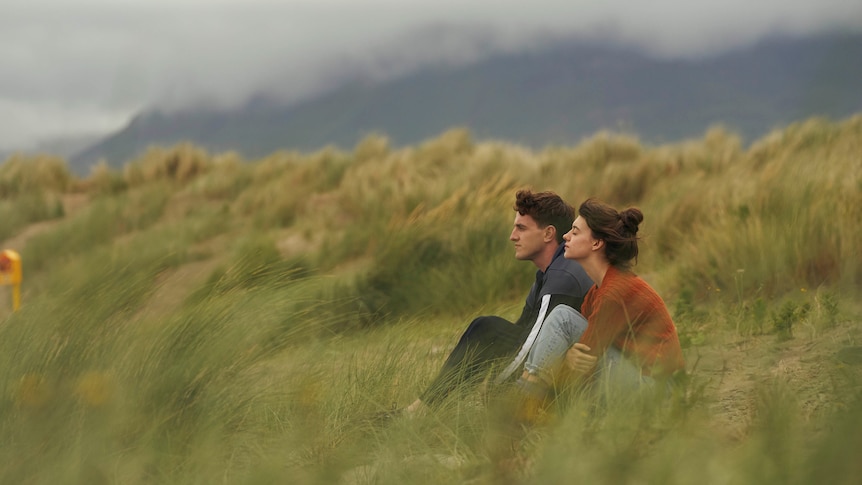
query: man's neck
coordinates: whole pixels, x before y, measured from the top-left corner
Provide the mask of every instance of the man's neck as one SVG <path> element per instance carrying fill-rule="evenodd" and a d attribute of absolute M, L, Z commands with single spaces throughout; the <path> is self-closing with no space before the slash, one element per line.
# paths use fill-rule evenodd
<path fill-rule="evenodd" d="M 532 261 L 540 271 L 545 272 L 552 262 L 557 251 L 560 245 L 558 244 L 547 246 L 543 252 Z"/>

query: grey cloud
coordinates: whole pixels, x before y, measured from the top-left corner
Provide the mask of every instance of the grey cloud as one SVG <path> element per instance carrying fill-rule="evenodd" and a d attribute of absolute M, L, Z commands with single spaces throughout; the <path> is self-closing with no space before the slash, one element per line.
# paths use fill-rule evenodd
<path fill-rule="evenodd" d="M 391 0 L 243 1 L 163 1 L 135 2 L 30 0 L 12 3 L 0 17 L 0 108 L 17 115 L 15 121 L 0 116 L 0 148 L 24 145 L 41 137 L 102 130 L 144 108 L 154 106 L 175 109 L 200 103 L 233 104 L 262 89 L 293 101 L 329 88 L 344 79 L 372 82 L 397 76 L 427 64 L 470 62 L 496 51 L 526 49 L 548 38 L 575 35 L 597 37 L 639 46 L 661 56 L 697 56 L 748 43 L 770 32 L 809 32 L 831 28 L 862 28 L 859 0 L 732 0 L 703 2 L 610 0 L 605 2 L 545 0 L 523 1 L 500 0 L 395 2 Z"/>

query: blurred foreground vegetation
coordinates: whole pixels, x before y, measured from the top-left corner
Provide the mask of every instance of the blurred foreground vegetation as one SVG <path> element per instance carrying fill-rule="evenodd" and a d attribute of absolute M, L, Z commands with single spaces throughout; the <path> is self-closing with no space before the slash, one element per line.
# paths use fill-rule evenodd
<path fill-rule="evenodd" d="M 837 122 L 814 118 L 774 132 L 746 148 L 735 134 L 716 126 L 699 139 L 647 147 L 631 136 L 601 133 L 576 145 L 534 151 L 502 142 L 479 142 L 458 128 L 417 146 L 394 149 L 383 135 L 369 135 L 349 153 L 327 148 L 312 154 L 281 152 L 250 162 L 230 153 L 213 155 L 191 145 L 152 149 L 118 171 L 101 162 L 84 180 L 72 176 L 61 158 L 13 156 L 0 165 L 0 247 L 19 251 L 24 267 L 22 309 L 12 314 L 5 287 L 0 287 L 0 483 L 368 483 L 566 483 L 577 478 L 588 483 L 855 483 L 862 474 L 862 350 L 859 301 L 862 275 L 862 115 Z M 501 432 L 486 393 L 467 390 L 430 415 L 381 425 L 367 417 L 412 400 L 434 374 L 465 325 L 479 313 L 516 317 L 535 268 L 514 260 L 509 240 L 514 192 L 523 187 L 557 191 L 575 206 L 591 195 L 620 206 L 638 205 L 645 215 L 639 273 L 654 285 L 673 312 L 689 364 L 689 382 L 666 407 L 637 403 L 596 416 L 578 396 L 561 405 L 555 423 L 522 437 L 514 471 L 500 466 Z"/>

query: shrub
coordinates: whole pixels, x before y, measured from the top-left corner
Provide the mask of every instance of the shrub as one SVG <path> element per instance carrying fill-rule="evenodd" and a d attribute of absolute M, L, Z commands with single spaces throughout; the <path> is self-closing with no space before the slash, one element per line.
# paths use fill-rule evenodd
<path fill-rule="evenodd" d="M 353 156 L 355 163 L 360 164 L 369 161 L 378 161 L 388 156 L 390 149 L 390 143 L 387 136 L 379 134 L 370 134 L 363 138 L 356 146 L 353 151 Z"/>
<path fill-rule="evenodd" d="M 779 310 L 772 312 L 772 327 L 779 340 L 785 340 L 793 338 L 793 326 L 805 318 L 810 310 L 811 306 L 807 302 L 800 305 L 791 300 L 787 300 L 782 305 Z"/>
<path fill-rule="evenodd" d="M 67 191 L 72 180 L 65 161 L 57 157 L 49 156 L 42 156 L 28 157 L 20 155 L 14 155 L 0 165 L 0 200 L 35 191 L 49 193 L 63 193 Z"/>
<path fill-rule="evenodd" d="M 0 199 L 0 239 L 2 240 L 15 234 L 20 230 L 30 224 L 47 220 L 63 218 L 65 214 L 63 202 L 57 195 L 44 192 L 35 188 L 34 190 L 7 200 Z"/>
<path fill-rule="evenodd" d="M 121 172 L 115 170 L 109 166 L 105 160 L 100 160 L 97 164 L 92 167 L 90 175 L 85 184 L 87 190 L 98 195 L 115 195 L 127 189 L 128 185 Z"/>
<path fill-rule="evenodd" d="M 209 156 L 204 150 L 189 143 L 182 143 L 168 149 L 160 147 L 151 147 L 139 158 L 126 165 L 124 172 L 126 182 L 132 187 L 158 180 L 171 180 L 181 183 L 185 183 L 206 172 L 209 168 Z"/>

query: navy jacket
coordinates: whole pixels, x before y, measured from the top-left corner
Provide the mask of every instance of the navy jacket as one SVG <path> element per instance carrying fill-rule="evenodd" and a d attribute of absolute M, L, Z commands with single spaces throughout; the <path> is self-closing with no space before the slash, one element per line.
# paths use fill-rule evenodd
<path fill-rule="evenodd" d="M 579 312 L 585 295 L 594 284 L 578 262 L 564 258 L 564 245 L 561 244 L 555 253 L 551 263 L 545 271 L 537 271 L 536 279 L 528 295 L 521 315 L 514 324 L 521 326 L 529 326 L 530 330 L 523 344 L 514 359 L 497 378 L 498 383 L 503 382 L 517 369 L 521 366 L 537 337 L 545 318 L 557 304 L 566 304 Z"/>

